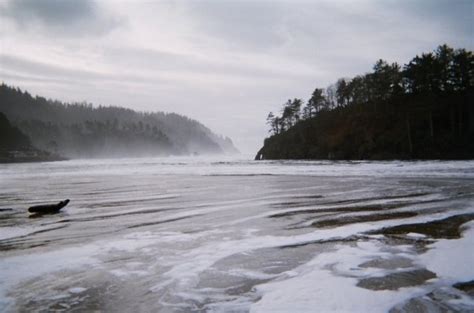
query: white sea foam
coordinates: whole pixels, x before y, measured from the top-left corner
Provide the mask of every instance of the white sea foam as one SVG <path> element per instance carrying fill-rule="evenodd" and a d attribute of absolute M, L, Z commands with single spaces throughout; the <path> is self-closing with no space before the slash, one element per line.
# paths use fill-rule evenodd
<path fill-rule="evenodd" d="M 87 290 L 87 288 L 81 287 L 71 287 L 73 288 L 69 288 L 68 291 L 73 294 L 76 294 L 81 293 Z"/>
<path fill-rule="evenodd" d="M 386 290 L 380 291 L 374 291 L 357 287 L 358 278 L 372 274 L 369 269 L 363 269 L 357 266 L 366 261 L 382 254 L 380 244 L 375 242 L 358 243 L 356 247 L 340 246 L 334 251 L 321 254 L 306 264 L 296 269 L 297 275 L 292 277 L 284 277 L 280 280 L 258 286 L 256 291 L 262 295 L 261 300 L 251 306 L 251 312 L 342 312 L 386 312 L 396 304 L 424 291 L 420 288 L 403 288 L 397 291 Z"/>
<path fill-rule="evenodd" d="M 92 256 L 99 251 L 99 247 L 94 245 L 87 245 L 87 246 L 64 249 L 56 251 L 52 251 L 39 254 L 33 254 L 4 258 L 0 259 L 0 276 L 3 278 L 0 282 L 0 311 L 7 311 L 13 300 L 6 297 L 7 291 L 13 286 L 25 280 L 52 272 L 84 265 L 93 265 L 99 262 Z"/>
<path fill-rule="evenodd" d="M 297 269 L 298 274 L 291 277 L 285 277 L 280 281 L 260 285 L 257 289 L 262 296 L 261 300 L 251 306 L 251 312 L 385 312 L 395 305 L 413 297 L 421 296 L 427 293 L 427 289 L 419 287 L 404 288 L 394 291 L 373 291 L 357 287 L 357 277 L 378 276 L 376 272 L 372 272 L 368 269 L 361 269 L 358 265 L 370 259 L 388 254 L 381 251 L 380 242 L 359 242 L 356 247 L 343 246 L 335 251 L 319 255 L 311 261 Z M 456 240 L 441 240 L 430 245 L 431 250 L 420 256 L 413 254 L 405 254 L 402 248 L 399 255 L 411 258 L 437 275 L 438 285 L 443 286 L 474 279 L 474 222 L 467 223 L 468 230 L 463 233 L 463 238 Z M 464 296 L 452 301 L 468 306 L 474 306 L 474 299 Z M 380 274 L 387 274 L 386 270 Z"/>
<path fill-rule="evenodd" d="M 406 234 L 407 237 L 417 239 L 421 239 L 426 238 L 426 235 L 418 233 L 411 232 Z"/>
<path fill-rule="evenodd" d="M 469 222 L 464 225 L 467 229 L 462 233 L 462 238 L 454 240 L 452 239 L 443 239 L 429 245 L 430 250 L 420 256 L 419 259 L 422 264 L 425 264 L 428 269 L 436 273 L 439 279 L 451 284 L 473 280 L 474 280 L 474 222 Z"/>
<path fill-rule="evenodd" d="M 55 229 L 58 226 L 19 226 L 21 227 L 15 226 L 16 227 L 3 226 L 5 227 L 0 227 L 0 240 L 13 239 L 11 238 L 21 237 L 37 232 L 38 232 Z"/>
<path fill-rule="evenodd" d="M 299 235 L 289 236 L 259 236 L 247 237 L 237 240 L 222 240 L 218 242 L 214 242 L 191 250 L 180 256 L 180 261 L 174 260 L 169 265 L 173 267 L 163 275 L 169 278 L 161 282 L 154 287 L 153 290 L 159 290 L 171 283 L 175 282 L 181 285 L 193 285 L 197 280 L 198 274 L 209 268 L 217 261 L 233 254 L 249 251 L 256 249 L 303 244 L 320 240 L 328 240 L 341 239 L 384 227 L 388 227 L 400 224 L 401 220 L 405 223 L 419 223 L 449 217 L 456 213 L 474 212 L 474 208 L 469 211 L 463 210 L 439 213 L 429 216 L 426 215 L 414 217 L 409 219 L 396 219 L 376 222 L 378 224 L 366 223 L 353 224 L 329 229 L 324 229 Z"/>
<path fill-rule="evenodd" d="M 0 259 L 0 292 L 0 311 L 5 311 L 11 304 L 13 299 L 6 298 L 7 291 L 12 287 L 23 281 L 48 273 L 52 273 L 63 270 L 70 270 L 84 266 L 97 267 L 101 265 L 100 256 L 113 251 L 121 251 L 132 252 L 150 245 L 156 242 L 157 238 L 160 238 L 159 234 L 152 235 L 148 232 L 144 233 L 135 233 L 129 234 L 120 239 L 112 240 L 101 240 L 79 246 L 52 251 L 4 258 Z M 174 234 L 174 238 L 178 239 L 180 235 Z M 131 274 L 124 272 L 115 274 Z M 186 237 L 186 235 L 181 236 Z"/>
<path fill-rule="evenodd" d="M 13 168 L 6 165 L 0 165 L 0 173 L 6 178 L 13 179 L 32 175 L 31 168 L 35 167 L 34 175 L 38 177 L 56 175 L 82 176 L 85 167 L 90 175 L 119 175 L 133 176 L 146 174 L 157 175 L 292 175 L 315 176 L 367 176 L 384 177 L 388 176 L 399 177 L 457 177 L 474 178 L 474 161 L 338 161 L 298 161 L 294 160 L 278 161 L 252 161 L 251 155 L 238 158 L 234 156 L 224 157 L 208 157 L 201 157 L 146 158 L 75 160 L 60 162 L 45 163 L 40 171 L 34 165 L 28 164 L 17 165 Z"/>
<path fill-rule="evenodd" d="M 158 311 L 163 307 L 190 310 L 192 305 L 212 312 L 245 311 L 262 295 L 261 300 L 251 307 L 255 311 L 322 311 L 382 311 L 410 296 L 423 295 L 427 288 L 403 288 L 397 291 L 372 291 L 356 287 L 357 280 L 363 277 L 379 277 L 397 270 L 358 266 L 373 259 L 384 260 L 395 255 L 409 259 L 407 269 L 425 266 L 438 274 L 438 279 L 429 284 L 439 287 L 459 280 L 464 272 L 470 274 L 463 259 L 473 262 L 465 247 L 472 244 L 466 233 L 462 239 L 435 242 L 427 253 L 418 258 L 412 242 L 431 243 L 422 234 L 410 233 L 406 244 L 393 247 L 386 245 L 384 235 L 364 235 L 365 232 L 395 225 L 426 222 L 464 213 L 472 213 L 472 179 L 474 175 L 474 161 L 393 162 L 263 161 L 184 158 L 170 159 L 155 159 L 75 160 L 55 163 L 0 165 L 0 186 L 8 201 L 4 205 L 11 207 L 20 206 L 19 201 L 41 202 L 67 195 L 72 200 L 66 213 L 40 219 L 28 219 L 26 215 L 4 220 L 10 225 L 0 229 L 0 240 L 9 250 L 4 250 L 0 259 L 0 311 L 6 310 L 13 300 L 5 298 L 9 292 L 18 295 L 17 285 L 25 281 L 19 305 L 49 298 L 53 304 L 66 296 L 74 307 L 73 299 L 82 297 L 81 292 L 76 296 L 67 288 L 88 288 L 96 283 L 86 272 L 92 270 L 123 283 L 124 289 L 133 284 L 139 294 L 147 294 L 143 299 L 129 298 L 123 302 L 145 301 L 142 305 Z M 319 216 L 298 214 L 270 219 L 273 214 L 297 211 L 303 209 L 338 208 L 342 206 L 380 204 L 392 202 L 404 207 L 389 208 L 390 212 L 413 211 L 419 214 L 413 217 L 378 221 L 364 221 L 331 228 L 300 227 L 309 225 Z M 55 278 L 66 289 L 44 296 L 38 288 Z M 314 242 L 343 239 L 357 245 L 339 245 L 332 249 L 337 244 L 309 245 Z M 300 265 L 311 258 L 320 247 L 324 251 L 307 264 Z M 64 274 L 69 270 L 80 273 L 73 280 Z M 257 287 L 258 295 L 249 290 L 261 281 L 270 281 Z M 456 258 L 444 259 L 443 253 L 452 253 Z M 372 214 L 365 212 L 351 212 L 350 216 Z M 282 246 L 294 246 L 294 249 L 273 249 Z M 446 261 L 457 269 L 448 268 Z M 116 295 L 125 295 L 121 289 Z M 148 294 L 149 288 L 156 294 Z M 290 250 L 296 254 L 288 256 Z"/>

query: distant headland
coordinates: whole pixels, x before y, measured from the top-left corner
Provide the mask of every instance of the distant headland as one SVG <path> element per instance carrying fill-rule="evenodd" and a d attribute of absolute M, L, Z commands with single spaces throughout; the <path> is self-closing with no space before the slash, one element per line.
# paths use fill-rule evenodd
<path fill-rule="evenodd" d="M 17 127 L 12 126 L 4 114 L 0 112 L 0 163 L 25 162 L 32 162 L 53 161 L 64 160 L 65 158 L 53 153 L 38 149 L 31 144 L 31 140 L 22 132 Z"/>
<path fill-rule="evenodd" d="M 129 157 L 181 155 L 229 154 L 238 152 L 230 138 L 217 135 L 198 121 L 173 113 L 155 112 L 151 113 L 139 112 L 124 108 L 109 106 L 94 106 L 89 103 L 66 103 L 37 96 L 33 96 L 27 92 L 1 83 L 0 88 L 0 126 L 3 130 L 0 151 L 0 162 L 41 161 L 58 160 L 66 158 Z"/>

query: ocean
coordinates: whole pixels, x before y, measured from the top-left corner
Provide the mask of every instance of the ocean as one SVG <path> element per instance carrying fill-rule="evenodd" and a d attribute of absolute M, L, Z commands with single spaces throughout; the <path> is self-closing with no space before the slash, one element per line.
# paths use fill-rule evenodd
<path fill-rule="evenodd" d="M 254 161 L 244 156 L 204 157 L 186 157 L 74 160 L 44 163 L 0 164 L 0 312 L 64 311 L 69 312 L 99 311 L 110 312 L 403 312 L 474 311 L 474 161 Z M 70 203 L 56 215 L 30 216 L 27 211 L 28 206 L 58 202 L 70 198 Z"/>

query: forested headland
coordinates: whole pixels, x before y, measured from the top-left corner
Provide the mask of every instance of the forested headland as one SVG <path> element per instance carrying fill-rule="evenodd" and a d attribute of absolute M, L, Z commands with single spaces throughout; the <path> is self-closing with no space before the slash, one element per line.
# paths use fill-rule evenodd
<path fill-rule="evenodd" d="M 272 135 L 264 140 L 264 145 L 256 155 L 256 159 L 468 159 L 474 158 L 474 109 L 473 96 L 474 74 L 474 59 L 472 51 L 464 49 L 454 49 L 446 45 L 442 45 L 432 52 L 418 55 L 403 67 L 396 63 L 390 64 L 383 60 L 377 61 L 371 72 L 350 79 L 343 78 L 326 88 L 316 88 L 306 103 L 298 98 L 288 100 L 283 106 L 280 114 L 269 113 L 267 120 Z"/>
<path fill-rule="evenodd" d="M 86 157 L 159 156 L 176 155 L 232 153 L 237 151 L 232 142 L 229 138 L 217 135 L 198 121 L 173 113 L 156 112 L 152 113 L 138 112 L 125 108 L 110 106 L 94 106 L 89 103 L 64 103 L 56 100 L 52 100 L 39 96 L 33 96 L 26 91 L 3 84 L 0 87 L 0 111 L 7 117 L 11 124 L 26 136 L 32 146 L 45 151 L 71 158 Z"/>
<path fill-rule="evenodd" d="M 16 127 L 12 126 L 4 114 L 0 112 L 0 163 L 15 162 L 45 161 L 61 160 L 61 158 L 54 154 L 35 148 L 31 143 L 30 139 Z"/>

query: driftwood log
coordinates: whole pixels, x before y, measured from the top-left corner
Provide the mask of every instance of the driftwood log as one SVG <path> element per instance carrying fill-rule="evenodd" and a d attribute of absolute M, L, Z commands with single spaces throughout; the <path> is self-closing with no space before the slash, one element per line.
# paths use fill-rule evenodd
<path fill-rule="evenodd" d="M 38 214 L 53 214 L 58 212 L 70 202 L 70 201 L 71 200 L 67 199 L 66 200 L 58 202 L 57 204 L 52 204 L 42 205 L 32 206 L 28 208 L 28 212 Z"/>

